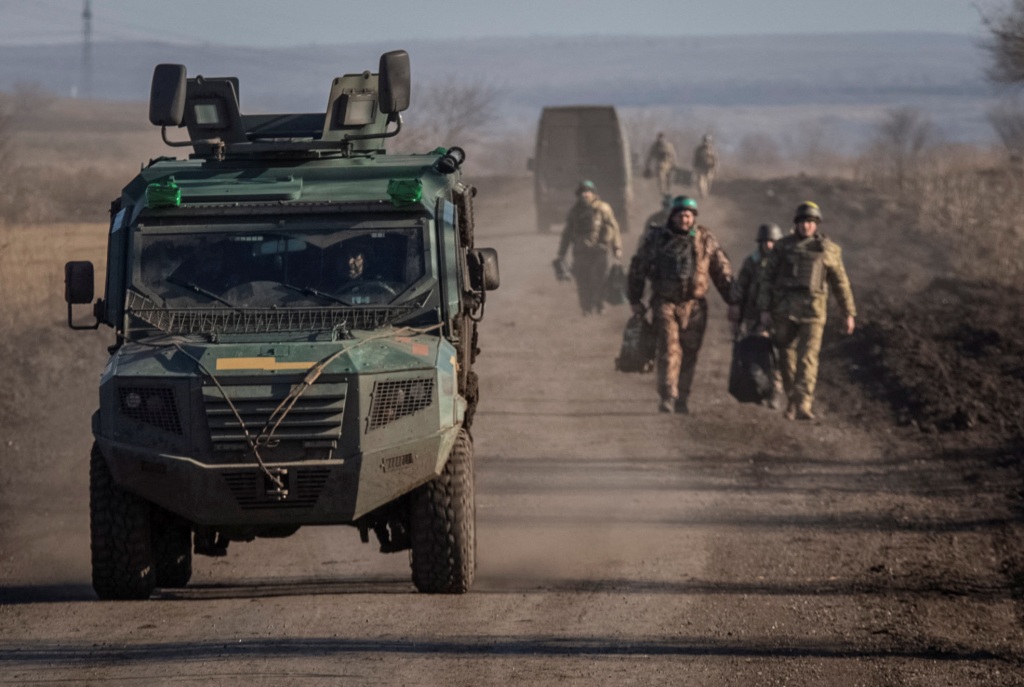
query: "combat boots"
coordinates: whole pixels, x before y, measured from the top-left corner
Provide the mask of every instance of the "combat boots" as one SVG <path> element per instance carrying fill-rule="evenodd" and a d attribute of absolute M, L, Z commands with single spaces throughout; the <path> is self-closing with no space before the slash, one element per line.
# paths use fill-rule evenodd
<path fill-rule="evenodd" d="M 795 417 L 799 420 L 814 420 L 816 417 L 812 410 L 812 403 L 808 400 L 803 401 L 805 402 L 800 403 L 798 408 L 797 408 Z"/>
<path fill-rule="evenodd" d="M 675 405 L 676 401 L 670 397 L 662 399 L 659 405 L 658 411 L 661 413 L 671 413 L 675 412 Z"/>
<path fill-rule="evenodd" d="M 798 408 L 797 403 L 790 401 L 787 406 L 784 416 L 787 420 L 795 420 L 797 416 Z"/>

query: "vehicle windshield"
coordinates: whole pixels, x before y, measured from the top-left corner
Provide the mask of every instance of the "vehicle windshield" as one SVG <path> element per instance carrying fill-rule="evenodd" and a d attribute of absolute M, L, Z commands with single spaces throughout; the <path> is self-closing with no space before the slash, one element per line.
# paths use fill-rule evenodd
<path fill-rule="evenodd" d="M 305 308 L 321 306 L 385 306 L 402 304 L 427 272 L 422 227 L 416 226 L 364 229 L 245 231 L 189 233 L 148 231 L 141 235 L 141 250 L 133 281 L 136 289 L 165 308 Z"/>

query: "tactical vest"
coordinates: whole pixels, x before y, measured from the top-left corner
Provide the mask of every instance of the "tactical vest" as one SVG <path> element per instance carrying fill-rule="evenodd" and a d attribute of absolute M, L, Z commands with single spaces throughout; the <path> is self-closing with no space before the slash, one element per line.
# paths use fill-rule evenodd
<path fill-rule="evenodd" d="M 708 146 L 701 146 L 697 156 L 699 165 L 705 169 L 712 169 L 715 165 L 716 159 L 713 150 Z"/>
<path fill-rule="evenodd" d="M 665 229 L 657 244 L 657 250 L 652 260 L 651 283 L 654 294 L 673 302 L 679 302 L 689 299 L 692 292 L 692 282 L 696 267 L 696 259 L 694 237 L 689 233 L 681 235 Z"/>
<path fill-rule="evenodd" d="M 814 294 L 820 294 L 826 292 L 826 272 L 824 263 L 825 253 L 825 245 L 823 239 L 804 240 L 785 252 L 778 274 L 779 284 L 784 289 L 795 291 L 804 291 Z"/>
<path fill-rule="evenodd" d="M 573 233 L 575 242 L 591 248 L 606 244 L 603 234 L 603 216 L 596 206 L 588 205 L 575 209 Z"/>

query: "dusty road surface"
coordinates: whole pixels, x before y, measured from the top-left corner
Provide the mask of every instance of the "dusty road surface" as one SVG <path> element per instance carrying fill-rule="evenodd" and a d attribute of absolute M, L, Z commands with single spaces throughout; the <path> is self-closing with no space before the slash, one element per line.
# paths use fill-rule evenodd
<path fill-rule="evenodd" d="M 847 420 L 841 409 L 858 404 L 860 391 L 839 378 L 823 381 L 820 422 L 787 424 L 775 411 L 735 404 L 725 391 L 729 346 L 723 303 L 712 295 L 712 316 L 688 417 L 659 415 L 652 375 L 626 375 L 612 370 L 627 307 L 589 318 L 580 316 L 572 286 L 555 283 L 550 267 L 558 236 L 536 234 L 527 181 L 484 181 L 478 203 L 478 243 L 500 250 L 503 287 L 489 296 L 481 339 L 482 399 L 476 425 L 479 571 L 475 588 L 465 596 L 427 596 L 414 593 L 406 554 L 381 555 L 349 528 L 306 528 L 291 538 L 232 545 L 225 559 L 197 558 L 191 585 L 141 602 L 97 602 L 90 587 L 87 499 L 89 423 L 108 335 L 76 335 L 61 329 L 59 299 L 32 338 L 45 352 L 1 438 L 3 507 L 0 607 L 0 685 L 320 684 L 455 685 L 1024 685 L 1018 457 L 998 450 L 967 450 L 938 435 L 912 435 L 887 425 Z M 716 230 L 737 265 L 749 249 L 756 220 L 745 213 L 742 198 L 714 196 L 702 204 L 701 220 Z M 84 254 L 101 259 L 102 227 L 58 245 Z M 644 191 L 633 227 L 653 209 Z M 858 252 L 847 251 L 847 263 L 856 279 Z M 60 277 L 50 279 L 58 300 Z M 627 235 L 627 255 L 637 239 Z"/>

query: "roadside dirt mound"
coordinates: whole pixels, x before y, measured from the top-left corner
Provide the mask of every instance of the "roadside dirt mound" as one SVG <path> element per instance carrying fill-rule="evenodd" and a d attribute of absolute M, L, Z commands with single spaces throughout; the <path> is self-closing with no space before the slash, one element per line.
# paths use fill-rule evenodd
<path fill-rule="evenodd" d="M 822 374 L 838 379 L 845 377 L 866 389 L 868 399 L 884 402 L 896 424 L 915 427 L 925 432 L 972 430 L 996 440 L 1024 436 L 1024 419 L 1020 416 L 1024 403 L 1024 322 L 1019 305 L 1024 292 L 990 283 L 971 282 L 950 278 L 935 278 L 926 289 L 900 302 L 875 291 L 862 304 L 861 329 L 854 337 L 844 338 L 832 332 L 826 344 Z M 863 404 L 854 410 L 861 420 L 875 420 Z"/>

